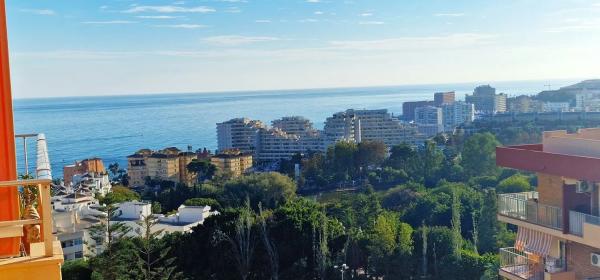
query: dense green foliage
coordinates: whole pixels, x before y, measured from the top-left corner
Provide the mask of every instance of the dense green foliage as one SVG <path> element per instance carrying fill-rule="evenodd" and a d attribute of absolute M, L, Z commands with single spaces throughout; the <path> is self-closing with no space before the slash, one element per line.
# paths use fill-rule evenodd
<path fill-rule="evenodd" d="M 234 207 L 243 205 L 245 199 L 250 199 L 250 203 L 253 207 L 257 207 L 260 202 L 264 207 L 275 208 L 279 205 L 283 205 L 287 201 L 294 197 L 296 192 L 296 184 L 288 177 L 278 173 L 261 173 L 259 174 L 253 174 L 230 180 L 224 185 L 222 197 L 226 204 Z"/>
<path fill-rule="evenodd" d="M 211 206 L 211 208 L 219 210 L 221 207 L 220 203 L 215 199 L 211 198 L 192 198 L 185 200 L 183 204 L 186 206 Z"/>
<path fill-rule="evenodd" d="M 495 157 L 495 148 L 500 145 L 500 144 L 491 133 L 484 133 L 482 134 L 477 134 L 467 139 L 464 145 L 464 148 L 462 152 L 462 165 L 467 176 L 492 176 L 497 175 L 498 169 L 496 166 Z"/>
<path fill-rule="evenodd" d="M 142 279 L 148 275 L 162 279 L 302 279 L 340 279 L 340 265 L 347 264 L 344 276 L 359 279 L 495 279 L 498 263 L 496 253 L 499 247 L 510 246 L 515 235 L 496 220 L 496 192 L 531 191 L 533 181 L 530 176 L 500 169 L 495 166 L 495 147 L 500 144 L 491 133 L 470 136 L 437 137 L 422 147 L 403 145 L 391 147 L 390 152 L 381 142 L 366 142 L 359 144 L 341 142 L 329 148 L 326 154 L 298 155 L 280 165 L 282 173 L 258 173 L 230 179 L 213 176 L 193 187 L 155 182 L 160 188 L 159 192 L 146 194 L 145 198 L 155 202 L 157 210 L 167 213 L 182 204 L 193 206 L 208 205 L 219 210 L 220 214 L 210 217 L 190 233 L 115 239 L 104 253 L 86 263 L 66 267 L 70 276 L 90 272 L 92 279 Z M 295 163 L 301 166 L 301 175 L 295 183 L 291 178 Z M 316 192 L 315 200 L 297 196 L 296 192 L 305 193 Z M 154 260 L 150 268 L 141 256 Z M 133 255 L 136 266 L 128 265 Z"/>
<path fill-rule="evenodd" d="M 186 166 L 187 170 L 195 174 L 198 182 L 202 182 L 206 179 L 212 179 L 213 177 L 217 172 L 217 167 L 209 161 L 207 160 L 200 160 L 194 159 Z"/>
<path fill-rule="evenodd" d="M 528 177 L 520 174 L 516 174 L 499 182 L 496 190 L 500 193 L 514 193 L 531 191 L 530 181 Z"/>
<path fill-rule="evenodd" d="M 73 280 L 86 279 L 90 279 L 92 272 L 92 270 L 87 262 L 84 260 L 78 259 L 80 260 L 76 260 L 66 261 L 62 266 L 62 280 Z"/>
<path fill-rule="evenodd" d="M 488 120 L 478 120 L 472 123 L 463 125 L 465 130 L 477 131 L 480 133 L 488 132 L 494 135 L 499 142 L 505 145 L 527 144 L 540 143 L 542 139 L 542 134 L 544 131 L 565 130 L 573 132 L 580 128 L 596 127 L 600 126 L 600 120 L 579 119 L 565 120 L 554 120 L 538 119 L 526 121 L 522 121 L 500 122 L 493 119 Z M 454 136 L 459 144 L 463 137 L 459 134 Z"/>
<path fill-rule="evenodd" d="M 120 186 L 113 186 L 112 191 L 105 196 L 99 199 L 100 203 L 108 205 L 116 203 L 119 203 L 127 201 L 140 200 L 140 196 L 135 192 L 126 187 Z"/>

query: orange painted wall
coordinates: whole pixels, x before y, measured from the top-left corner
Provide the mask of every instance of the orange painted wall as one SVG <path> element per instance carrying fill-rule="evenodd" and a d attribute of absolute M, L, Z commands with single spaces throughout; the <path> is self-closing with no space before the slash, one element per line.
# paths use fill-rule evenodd
<path fill-rule="evenodd" d="M 5 0 L 0 0 L 0 181 L 4 181 L 15 180 L 17 176 L 16 167 L 15 143 L 13 122 L 12 99 L 11 93 L 8 54 L 8 46 L 5 4 Z M 18 200 L 18 195 L 16 187 L 10 188 L 0 188 L 0 221 L 9 220 L 15 220 L 19 219 Z M 4 255 L 16 255 L 19 251 L 19 238 L 5 238 L 0 240 L 0 256 Z"/>

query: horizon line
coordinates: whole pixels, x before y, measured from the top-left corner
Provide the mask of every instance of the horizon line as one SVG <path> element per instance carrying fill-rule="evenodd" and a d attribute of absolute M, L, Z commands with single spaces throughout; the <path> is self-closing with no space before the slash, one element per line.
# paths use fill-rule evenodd
<path fill-rule="evenodd" d="M 581 81 L 592 80 L 595 78 L 549 78 L 547 79 L 536 79 L 514 80 L 477 81 L 461 82 L 443 82 L 425 83 L 403 84 L 376 85 L 364 86 L 342 86 L 320 87 L 294 88 L 265 89 L 239 90 L 227 90 L 205 91 L 171 92 L 162 92 L 130 93 L 125 94 L 120 93 L 101 95 L 75 95 L 53 96 L 45 97 L 41 96 L 25 97 L 19 97 L 15 98 L 13 92 L 13 100 L 51 99 L 76 98 L 87 98 L 110 97 L 123 97 L 146 96 L 177 95 L 210 94 L 221 94 L 242 93 L 265 92 L 290 91 L 299 90 L 325 90 L 348 89 L 373 88 L 399 87 L 412 86 L 424 86 L 447 85 L 486 84 L 496 83 L 515 82 L 553 81 L 570 81 L 577 80 Z M 541 85 L 542 89 L 545 85 Z"/>

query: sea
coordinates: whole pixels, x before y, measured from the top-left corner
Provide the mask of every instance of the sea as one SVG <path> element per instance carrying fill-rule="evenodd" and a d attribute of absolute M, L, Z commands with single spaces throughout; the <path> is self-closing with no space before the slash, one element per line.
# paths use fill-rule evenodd
<path fill-rule="evenodd" d="M 45 133 L 54 177 L 62 177 L 63 166 L 89 157 L 101 157 L 106 165 L 116 162 L 122 167 L 126 167 L 126 157 L 142 148 L 159 149 L 173 146 L 185 150 L 191 145 L 194 149 L 205 148 L 212 150 L 217 149 L 216 123 L 239 117 L 245 117 L 261 120 L 268 124 L 273 120 L 286 116 L 303 116 L 313 121 L 315 127 L 321 129 L 326 118 L 334 113 L 349 109 L 388 109 L 391 114 L 402 115 L 402 103 L 407 101 L 432 100 L 434 92 L 455 91 L 459 101 L 481 83 L 463 83 L 457 84 L 408 85 L 402 86 L 262 91 L 139 95 L 14 99 L 14 117 L 16 133 Z M 575 80 L 545 80 L 535 81 L 495 82 L 490 84 L 500 92 L 513 96 L 524 94 L 533 95 L 549 87 L 556 88 L 579 82 Z M 35 139 L 28 142 L 29 171 L 35 164 Z M 22 140 L 17 139 L 19 172 L 24 173 Z"/>

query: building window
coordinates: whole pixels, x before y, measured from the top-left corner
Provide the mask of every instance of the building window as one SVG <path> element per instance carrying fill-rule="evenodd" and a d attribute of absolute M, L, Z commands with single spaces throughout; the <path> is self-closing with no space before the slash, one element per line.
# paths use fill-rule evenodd
<path fill-rule="evenodd" d="M 79 259 L 83 258 L 83 252 L 79 251 L 80 252 L 75 252 L 74 254 L 74 258 Z"/>
<path fill-rule="evenodd" d="M 73 240 L 68 240 L 61 242 L 62 249 L 63 248 L 72 247 L 73 245 Z"/>

